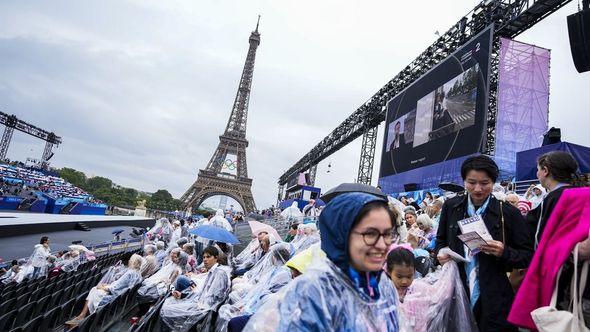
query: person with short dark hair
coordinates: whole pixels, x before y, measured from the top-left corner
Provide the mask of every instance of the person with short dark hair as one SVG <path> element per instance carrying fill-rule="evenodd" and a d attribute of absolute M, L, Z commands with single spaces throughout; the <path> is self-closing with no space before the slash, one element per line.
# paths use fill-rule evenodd
<path fill-rule="evenodd" d="M 47 236 L 43 236 L 40 240 L 39 244 L 35 245 L 35 249 L 30 262 L 33 267 L 33 273 L 31 278 L 34 279 L 41 276 L 46 274 L 47 264 L 47 257 L 51 254 L 49 246 L 49 239 Z"/>
<path fill-rule="evenodd" d="M 4 283 L 2 284 L 7 284 L 14 281 L 17 275 L 20 270 L 20 265 L 17 260 L 12 260 L 10 269 L 9 270 L 5 272 L 5 274 L 0 277 L 0 282 Z"/>
<path fill-rule="evenodd" d="M 397 291 L 400 302 L 404 300 L 406 293 L 412 284 L 415 275 L 414 256 L 413 252 L 408 249 L 401 247 L 397 247 L 388 253 L 386 263 L 386 270 L 394 285 Z"/>
<path fill-rule="evenodd" d="M 160 311 L 160 316 L 162 323 L 162 331 L 169 331 L 182 332 L 189 331 L 193 326 L 197 330 L 204 330 L 209 327 L 197 325 L 206 321 L 205 317 L 215 311 L 216 311 L 218 306 L 226 300 L 230 285 L 229 276 L 224 270 L 218 267 L 218 258 L 220 254 L 219 250 L 213 246 L 209 246 L 203 250 L 203 262 L 205 269 L 206 277 L 199 289 L 193 286 L 184 290 L 184 295 L 180 292 L 173 292 L 172 296 L 166 299 Z M 185 280 L 184 278 L 180 278 L 181 281 Z"/>
<path fill-rule="evenodd" d="M 291 242 L 294 238 L 297 233 L 299 223 L 292 223 L 287 234 L 284 239 L 284 242 Z"/>
<path fill-rule="evenodd" d="M 443 204 L 436 241 L 435 252 L 440 263 L 445 264 L 452 258 L 447 254 L 438 254 L 440 250 L 446 247 L 466 258 L 468 262 L 458 262 L 462 283 L 469 292 L 471 308 L 481 331 L 517 331 L 517 328 L 508 323 L 506 319 L 514 297 L 514 293 L 506 273 L 515 268 L 527 268 L 532 256 L 532 242 L 525 222 L 519 210 L 512 206 L 497 200 L 491 193 L 500 172 L 496 164 L 489 156 L 480 155 L 467 158 L 462 164 L 461 174 L 467 194 L 449 199 Z M 473 254 L 465 250 L 465 246 L 457 236 L 461 233 L 458 222 L 466 218 L 480 216 L 493 240 L 489 240 L 486 245 L 480 247 L 481 251 Z"/>

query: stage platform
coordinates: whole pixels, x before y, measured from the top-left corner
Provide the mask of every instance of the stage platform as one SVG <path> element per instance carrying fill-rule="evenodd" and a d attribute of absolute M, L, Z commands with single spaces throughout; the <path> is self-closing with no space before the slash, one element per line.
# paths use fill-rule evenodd
<path fill-rule="evenodd" d="M 0 238 L 31 234 L 37 234 L 49 232 L 74 230 L 76 223 L 83 223 L 92 228 L 96 228 L 122 226 L 143 227 L 152 227 L 155 221 L 153 218 L 139 217 L 92 215 L 67 215 L 36 213 L 0 212 Z"/>
<path fill-rule="evenodd" d="M 0 212 L 0 257 L 5 261 L 11 259 L 28 257 L 33 252 L 33 246 L 39 242 L 40 237 L 45 235 L 49 237 L 52 251 L 63 250 L 74 241 L 81 241 L 86 246 L 113 240 L 112 230 L 116 228 L 125 229 L 121 235 L 121 239 L 130 238 L 129 233 L 136 227 L 152 227 L 156 221 L 152 218 L 138 217 L 90 215 L 61 215 L 36 213 Z M 75 230 L 75 225 L 79 222 L 83 223 L 90 227 L 92 231 L 85 231 Z"/>

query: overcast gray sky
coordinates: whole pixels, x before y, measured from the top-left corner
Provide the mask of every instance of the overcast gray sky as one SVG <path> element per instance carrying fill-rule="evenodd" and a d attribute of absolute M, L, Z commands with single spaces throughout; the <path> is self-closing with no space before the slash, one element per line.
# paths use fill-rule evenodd
<path fill-rule="evenodd" d="M 476 5 L 478 1 L 440 0 L 408 1 L 319 1 L 299 0 L 277 1 L 102 1 L 0 2 L 0 109 L 62 136 L 64 142 L 57 150 L 52 162 L 55 167 L 72 167 L 93 175 L 107 176 L 121 185 L 149 191 L 165 188 L 178 198 L 195 179 L 199 168 L 205 167 L 217 144 L 228 118 L 247 51 L 249 34 L 254 28 L 258 13 L 262 14 L 260 29 L 262 39 L 257 55 L 248 122 L 248 167 L 257 206 L 265 207 L 275 203 L 278 177 L 377 90 L 435 40 L 435 31 L 445 31 Z M 563 140 L 590 146 L 590 73 L 577 74 L 571 61 L 565 17 L 576 11 L 576 3 L 572 2 L 516 39 L 552 49 L 551 72 L 550 125 L 561 127 Z M 325 189 L 356 178 L 360 145 L 358 139 L 319 165 L 317 185 Z M 16 132 L 8 154 L 11 159 L 40 158 L 45 143 Z M 374 173 L 377 177 L 383 129 L 381 125 Z"/>

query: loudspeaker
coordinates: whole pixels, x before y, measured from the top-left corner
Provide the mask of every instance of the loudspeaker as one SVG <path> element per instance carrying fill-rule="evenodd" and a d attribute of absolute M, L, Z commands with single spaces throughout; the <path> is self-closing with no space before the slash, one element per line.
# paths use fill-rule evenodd
<path fill-rule="evenodd" d="M 567 18 L 568 29 L 569 33 L 570 45 L 573 60 L 576 70 L 580 73 L 585 72 L 590 70 L 590 9 L 586 8 L 585 9 L 575 14 L 569 15 Z"/>
<path fill-rule="evenodd" d="M 546 134 L 544 134 L 542 146 L 544 146 L 561 142 L 561 132 L 560 128 L 551 127 Z"/>
<path fill-rule="evenodd" d="M 404 191 L 413 191 L 418 190 L 418 184 L 416 183 L 407 183 L 409 184 L 404 184 Z"/>

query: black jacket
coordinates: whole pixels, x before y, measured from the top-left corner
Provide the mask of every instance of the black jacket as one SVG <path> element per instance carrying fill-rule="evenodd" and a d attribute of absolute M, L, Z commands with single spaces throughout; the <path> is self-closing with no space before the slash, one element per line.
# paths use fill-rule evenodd
<path fill-rule="evenodd" d="M 478 254 L 479 268 L 479 283 L 480 287 L 479 308 L 475 313 L 480 331 L 504 331 L 517 330 L 506 321 L 514 297 L 514 293 L 506 273 L 515 268 L 527 268 L 533 255 L 532 243 L 526 223 L 519 210 L 509 204 L 503 203 L 501 208 L 499 201 L 492 196 L 488 205 L 487 210 L 483 216 L 484 221 L 490 233 L 495 240 L 504 242 L 505 247 L 501 258 L 482 253 Z M 446 246 L 464 257 L 464 245 L 456 236 L 461 233 L 457 222 L 467 217 L 467 195 L 451 198 L 444 203 L 441 213 L 436 242 L 435 252 Z M 463 284 L 468 294 L 469 293 L 464 263 L 458 263 Z M 504 219 L 504 232 L 505 240 L 503 240 L 500 212 L 502 208 Z"/>
<path fill-rule="evenodd" d="M 536 237 L 536 243 L 540 242 L 544 229 L 551 214 L 554 208 L 562 194 L 564 190 L 572 187 L 570 186 L 564 186 L 550 192 L 536 208 L 528 212 L 526 218 L 527 223 L 529 227 L 532 240 L 534 245 L 535 241 L 535 235 L 537 231 L 537 227 L 540 221 L 539 231 Z"/>

